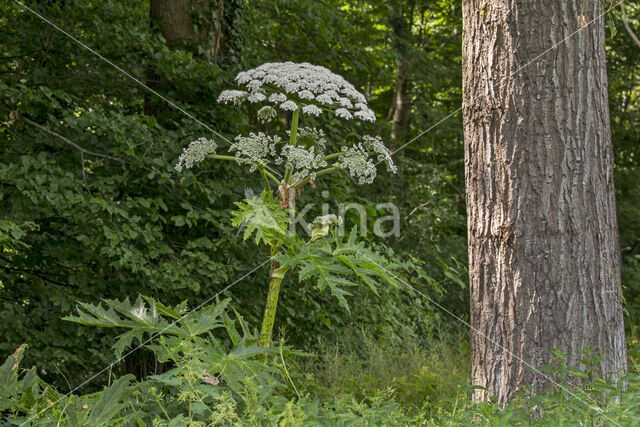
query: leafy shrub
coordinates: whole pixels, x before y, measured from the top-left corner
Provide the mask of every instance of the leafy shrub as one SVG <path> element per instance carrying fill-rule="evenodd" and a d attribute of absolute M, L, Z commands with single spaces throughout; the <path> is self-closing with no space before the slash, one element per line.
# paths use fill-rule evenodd
<path fill-rule="evenodd" d="M 18 368 L 26 347 L 21 347 L 8 357 L 0 371 L 0 407 L 5 423 L 18 425 L 26 422 L 35 425 L 121 425 L 135 422 L 141 425 L 256 425 L 276 423 L 282 425 L 324 425 L 338 423 L 379 424 L 399 424 L 405 418 L 397 404 L 381 393 L 358 400 L 345 396 L 323 404 L 316 399 L 300 395 L 289 373 L 289 366 L 296 366 L 290 359 L 294 356 L 304 356 L 303 352 L 291 350 L 281 342 L 279 346 L 263 347 L 258 345 L 258 335 L 253 333 L 241 316 L 230 317 L 226 313 L 230 301 L 226 300 L 189 312 L 185 303 L 170 308 L 150 298 L 140 298 L 133 304 L 128 301 L 104 300 L 102 305 L 79 304 L 78 314 L 66 319 L 86 325 L 125 329 L 113 346 L 118 358 L 132 345 L 143 345 L 155 354 L 159 361 L 169 363 L 172 369 L 138 382 L 130 375 L 122 376 L 101 392 L 80 396 L 59 393 L 38 377 L 35 368 L 23 372 Z"/>

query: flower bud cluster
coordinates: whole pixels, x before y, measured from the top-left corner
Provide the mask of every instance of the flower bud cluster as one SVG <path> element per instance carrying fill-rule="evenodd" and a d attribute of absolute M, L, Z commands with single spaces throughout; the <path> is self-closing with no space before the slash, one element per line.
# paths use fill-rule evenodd
<path fill-rule="evenodd" d="M 342 218 L 337 216 L 334 214 L 326 214 L 328 215 L 320 216 L 316 217 L 312 222 L 312 225 L 322 225 L 322 226 L 335 224 L 336 225 L 341 225 L 342 223 Z"/>
<path fill-rule="evenodd" d="M 280 158 L 276 159 L 276 164 L 282 164 L 294 171 L 293 175 L 293 181 L 295 182 L 308 176 L 313 180 L 315 179 L 317 170 L 327 166 L 327 163 L 324 159 L 325 155 L 322 149 L 316 150 L 317 146 L 312 146 L 308 148 L 301 146 L 293 146 L 287 143 L 282 149 Z"/>

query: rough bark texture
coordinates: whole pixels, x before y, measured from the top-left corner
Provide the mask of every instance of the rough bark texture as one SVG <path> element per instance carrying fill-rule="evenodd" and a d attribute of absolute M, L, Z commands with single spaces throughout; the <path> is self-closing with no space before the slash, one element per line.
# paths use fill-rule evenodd
<path fill-rule="evenodd" d="M 614 372 L 626 366 L 619 272 L 620 262 L 613 179 L 613 160 L 609 121 L 603 17 L 584 26 L 602 12 L 601 3 L 581 0 L 545 1 L 515 0 L 464 0 L 463 80 L 466 172 L 471 299 L 471 373 L 473 383 L 489 389 L 474 396 L 478 401 L 493 395 L 506 402 L 523 385 L 539 389 L 546 385 L 546 379 L 519 360 L 537 367 L 551 362 L 549 350 L 558 349 L 576 356 L 589 347 L 605 357 L 601 365 L 602 373 Z M 557 47 L 521 70 L 519 69 L 559 42 Z M 561 41 L 582 26 L 586 27 L 566 41 Z"/>

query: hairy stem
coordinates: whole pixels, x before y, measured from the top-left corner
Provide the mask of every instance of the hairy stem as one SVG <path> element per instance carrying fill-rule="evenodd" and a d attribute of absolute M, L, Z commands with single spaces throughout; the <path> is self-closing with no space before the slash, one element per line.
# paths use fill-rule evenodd
<path fill-rule="evenodd" d="M 280 286 L 285 275 L 289 268 L 290 267 L 283 267 L 276 261 L 273 258 L 270 265 L 270 276 L 268 293 L 265 308 L 259 341 L 259 345 L 265 347 L 269 346 L 273 329 L 279 294 Z M 274 244 L 271 248 L 271 257 L 273 257 L 279 253 L 280 248 Z"/>

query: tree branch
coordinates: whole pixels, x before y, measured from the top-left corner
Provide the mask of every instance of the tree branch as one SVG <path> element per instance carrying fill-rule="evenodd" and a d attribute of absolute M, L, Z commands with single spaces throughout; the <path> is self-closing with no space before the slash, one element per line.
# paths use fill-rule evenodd
<path fill-rule="evenodd" d="M 36 277 L 44 281 L 54 284 L 66 287 L 77 288 L 76 286 L 53 279 L 47 276 L 48 274 L 39 270 L 27 269 L 16 268 L 10 267 L 6 265 L 0 265 L 0 267 L 6 271 L 10 271 L 26 273 Z M 0 259 L 6 262 L 11 264 L 11 261 L 9 259 L 0 256 Z"/>
<path fill-rule="evenodd" d="M 13 122 L 19 119 L 25 122 L 58 139 L 74 148 L 80 152 L 82 156 L 87 155 L 108 159 L 120 162 L 123 160 L 111 156 L 99 153 L 94 152 L 87 150 L 65 137 L 51 130 L 46 127 L 35 122 L 25 117 L 16 111 L 12 111 L 10 115 L 10 122 Z"/>
<path fill-rule="evenodd" d="M 374 136 L 379 136 L 382 131 L 391 119 L 392 118 L 395 111 L 396 106 L 396 102 L 397 94 L 395 90 L 394 93 L 391 105 L 387 115 L 383 121 L 381 123 L 376 131 L 375 130 Z"/>
<path fill-rule="evenodd" d="M 625 27 L 627 31 L 637 46 L 640 47 L 640 41 L 636 35 L 633 31 L 627 19 L 626 12 L 624 6 L 624 2 L 620 2 L 620 6 L 622 13 L 622 20 Z"/>

